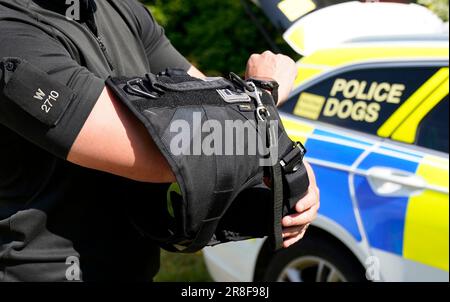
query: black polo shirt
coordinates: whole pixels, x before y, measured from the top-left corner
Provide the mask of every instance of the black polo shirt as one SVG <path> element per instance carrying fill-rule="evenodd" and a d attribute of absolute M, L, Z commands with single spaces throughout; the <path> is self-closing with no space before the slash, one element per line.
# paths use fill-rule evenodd
<path fill-rule="evenodd" d="M 149 224 L 158 227 L 158 208 L 161 200 L 165 200 L 165 187 L 140 183 L 73 165 L 65 161 L 67 154 L 104 87 L 104 80 L 109 76 L 139 76 L 149 72 L 157 73 L 169 67 L 188 69 L 191 65 L 175 50 L 149 12 L 136 0 L 122 0 L 118 6 L 117 1 L 99 0 L 81 0 L 82 13 L 80 21 L 68 20 L 64 15 L 64 0 L 0 0 L 0 98 L 0 281 L 62 281 L 78 279 L 74 265 L 79 260 L 81 281 L 126 280 L 150 281 L 159 269 L 159 249 L 133 227 L 131 212 L 136 211 L 149 214 Z M 23 60 L 33 68 L 68 92 L 62 102 L 65 106 L 58 115 L 58 123 L 49 124 L 27 111 L 23 101 L 14 96 L 21 94 L 21 85 L 16 85 L 13 96 L 8 90 L 12 85 L 8 75 L 9 63 L 16 59 Z M 75 42 L 70 35 L 78 37 Z"/>

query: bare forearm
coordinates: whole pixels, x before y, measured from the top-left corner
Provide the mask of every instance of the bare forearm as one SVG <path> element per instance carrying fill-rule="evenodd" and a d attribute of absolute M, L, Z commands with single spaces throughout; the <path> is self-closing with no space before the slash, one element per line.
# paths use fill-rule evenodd
<path fill-rule="evenodd" d="M 115 99 L 114 95 L 109 90 L 105 88 L 70 151 L 67 160 L 73 163 L 88 168 L 102 171 L 137 181 L 153 183 L 170 183 L 176 181 L 175 177 L 169 165 L 151 138 L 144 126 L 125 106 Z M 196 77 L 206 77 L 197 68 L 193 67 L 189 71 L 190 75 Z"/>
<path fill-rule="evenodd" d="M 190 66 L 192 67 L 188 70 L 188 74 L 193 77 L 200 78 L 204 78 L 207 76 L 204 74 L 194 66 Z"/>
<path fill-rule="evenodd" d="M 105 88 L 74 144 L 67 159 L 71 162 L 84 167 L 102 171 L 138 181 L 153 183 L 169 183 L 174 182 L 175 178 L 167 162 L 156 146 L 145 128 L 131 112 L 122 104 Z"/>

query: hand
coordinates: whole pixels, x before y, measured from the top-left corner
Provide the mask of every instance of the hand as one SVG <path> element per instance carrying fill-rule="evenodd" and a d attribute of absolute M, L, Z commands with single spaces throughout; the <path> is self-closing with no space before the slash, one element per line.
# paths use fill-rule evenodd
<path fill-rule="evenodd" d="M 248 61 L 246 73 L 246 78 L 256 77 L 257 78 L 267 78 L 272 79 L 278 82 L 280 86 L 279 91 L 279 103 L 286 101 L 293 87 L 297 74 L 297 67 L 294 61 L 289 57 L 280 54 L 276 55 L 269 51 L 267 51 L 260 55 L 256 54 L 252 55 Z"/>
<path fill-rule="evenodd" d="M 284 243 L 284 247 L 287 248 L 301 240 L 304 236 L 310 224 L 316 219 L 320 205 L 320 191 L 317 185 L 315 175 L 310 165 L 305 162 L 305 165 L 307 169 L 310 180 L 310 185 L 308 195 L 298 202 L 296 206 L 297 214 L 284 217 L 283 221 L 282 221 L 284 229 L 283 233 Z"/>

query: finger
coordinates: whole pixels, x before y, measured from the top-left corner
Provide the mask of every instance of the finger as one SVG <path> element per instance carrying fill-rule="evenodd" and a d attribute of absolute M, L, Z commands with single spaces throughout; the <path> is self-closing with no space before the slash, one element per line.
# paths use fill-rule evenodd
<path fill-rule="evenodd" d="M 279 60 L 290 61 L 294 62 L 295 65 L 295 61 L 293 60 L 289 57 L 283 54 L 276 54 L 276 56 Z"/>
<path fill-rule="evenodd" d="M 306 170 L 307 168 L 308 177 L 310 178 L 310 182 L 312 186 L 316 184 L 317 182 L 316 177 L 314 171 L 311 166 L 306 160 L 304 163 Z"/>
<path fill-rule="evenodd" d="M 245 74 L 245 78 L 249 78 L 251 74 L 258 64 L 259 60 L 260 62 L 261 55 L 257 54 L 252 54 L 249 59 L 247 63 L 247 66 Z"/>
<path fill-rule="evenodd" d="M 262 56 L 266 57 L 269 56 L 275 56 L 275 54 L 271 51 L 268 50 L 264 52 L 263 51 Z"/>
<path fill-rule="evenodd" d="M 297 237 L 299 235 L 305 232 L 306 232 L 310 225 L 311 224 L 306 224 L 308 225 L 298 226 L 299 227 L 285 228 L 283 231 L 283 239 L 286 240 Z"/>
<path fill-rule="evenodd" d="M 306 230 L 294 237 L 284 241 L 283 245 L 287 248 L 297 243 L 304 238 L 305 234 L 306 234 Z"/>
<path fill-rule="evenodd" d="M 247 63 L 247 71 L 248 73 L 248 69 L 254 68 L 257 64 L 258 61 L 259 63 L 261 56 L 262 55 L 256 54 L 252 54 L 249 59 Z"/>
<path fill-rule="evenodd" d="M 306 225 L 311 223 L 316 219 L 318 210 L 318 205 L 317 205 L 304 212 L 288 216 L 287 216 L 283 219 L 282 223 L 285 228 Z"/>
<path fill-rule="evenodd" d="M 302 213 L 306 211 L 316 205 L 318 201 L 318 196 L 316 191 L 314 188 L 310 188 L 307 195 L 299 201 L 296 205 L 296 210 L 298 213 Z"/>
<path fill-rule="evenodd" d="M 258 54 L 252 54 L 250 57 L 249 61 L 254 61 L 260 58 L 262 56 Z"/>
<path fill-rule="evenodd" d="M 288 248 L 293 245 L 300 241 L 304 236 L 306 232 L 306 230 L 300 234 L 293 238 L 287 239 L 289 240 L 284 241 L 283 246 L 286 248 Z"/>
<path fill-rule="evenodd" d="M 287 239 L 298 236 L 300 233 L 304 231 L 305 227 L 306 226 L 299 226 L 297 227 L 287 228 L 283 230 L 283 239 Z"/>
<path fill-rule="evenodd" d="M 311 224 L 307 224 L 307 225 L 289 228 L 284 229 L 283 232 L 283 239 L 286 240 L 293 238 L 303 233 L 307 233 L 306 232 Z"/>
<path fill-rule="evenodd" d="M 283 219 L 283 226 L 286 228 L 305 225 L 312 223 L 317 217 L 318 211 L 318 206 L 315 206 L 302 213 L 299 213 L 288 216 L 284 218 Z"/>

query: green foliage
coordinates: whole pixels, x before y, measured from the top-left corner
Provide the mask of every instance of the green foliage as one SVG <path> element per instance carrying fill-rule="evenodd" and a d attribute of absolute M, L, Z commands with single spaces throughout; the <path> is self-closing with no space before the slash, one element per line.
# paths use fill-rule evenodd
<path fill-rule="evenodd" d="M 167 35 L 179 51 L 201 70 L 210 75 L 221 75 L 226 74 L 230 71 L 241 73 L 245 71 L 246 62 L 252 53 L 258 53 L 270 49 L 270 45 L 263 37 L 244 10 L 240 0 L 198 0 L 194 1 L 176 0 L 154 0 L 152 1 L 144 1 L 149 7 L 160 24 L 165 27 Z M 253 4 L 252 8 L 273 38 L 283 48 L 283 43 L 280 35 Z"/>
<path fill-rule="evenodd" d="M 155 278 L 155 282 L 211 282 L 212 280 L 207 270 L 201 253 L 193 254 L 194 255 L 176 254 L 168 253 L 163 251 L 161 257 L 161 269 L 159 273 Z"/>
<path fill-rule="evenodd" d="M 179 0 L 142 0 L 150 9 L 159 23 L 165 27 L 167 35 L 178 50 L 201 70 L 209 75 L 225 75 L 232 71 L 243 74 L 246 62 L 252 53 L 259 53 L 268 49 L 273 50 L 245 11 L 241 0 L 197 0 L 193 1 Z M 299 58 L 283 41 L 280 34 L 256 6 L 250 5 L 253 12 L 281 51 L 295 59 Z M 449 18 L 448 7 L 450 0 L 415 0 L 433 11 L 447 22 Z"/>
<path fill-rule="evenodd" d="M 429 8 L 445 21 L 449 21 L 449 0 L 418 0 L 418 3 L 423 5 Z"/>

